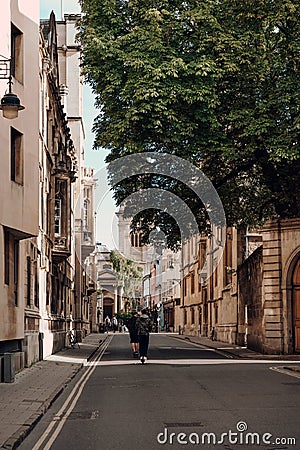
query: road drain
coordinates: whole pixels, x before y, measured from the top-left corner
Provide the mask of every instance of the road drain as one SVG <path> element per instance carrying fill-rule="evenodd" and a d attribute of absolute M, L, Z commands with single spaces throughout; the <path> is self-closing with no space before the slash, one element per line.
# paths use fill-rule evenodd
<path fill-rule="evenodd" d="M 71 412 L 68 418 L 68 419 L 73 420 L 94 420 L 98 418 L 100 418 L 100 412 L 97 410 L 93 410 L 95 411 L 86 411 L 74 412 L 76 411 Z"/>

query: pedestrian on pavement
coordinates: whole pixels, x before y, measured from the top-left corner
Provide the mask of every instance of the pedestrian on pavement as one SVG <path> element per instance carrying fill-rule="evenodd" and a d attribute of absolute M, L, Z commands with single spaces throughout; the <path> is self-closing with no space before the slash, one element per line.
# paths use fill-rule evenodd
<path fill-rule="evenodd" d="M 75 348 L 76 343 L 79 349 L 80 347 L 77 337 L 76 331 L 74 329 L 70 329 L 68 334 L 70 345 L 73 348 Z"/>
<path fill-rule="evenodd" d="M 115 315 L 112 319 L 112 325 L 114 334 L 117 330 L 118 328 L 118 320 L 116 316 Z"/>
<path fill-rule="evenodd" d="M 138 316 L 139 318 L 137 311 L 132 311 L 132 315 L 128 321 L 127 324 L 129 332 L 130 338 L 131 348 L 132 346 L 133 357 L 138 357 L 138 345 L 139 347 L 138 341 L 139 343 L 136 327 L 136 323 Z"/>
<path fill-rule="evenodd" d="M 138 337 L 139 343 L 139 350 L 141 363 L 144 364 L 147 360 L 148 349 L 149 343 L 149 334 L 152 328 L 152 322 L 150 318 L 147 313 L 147 309 L 143 309 L 141 312 L 141 316 L 137 318 L 136 323 L 136 329 Z"/>
<path fill-rule="evenodd" d="M 110 329 L 111 325 L 111 321 L 109 316 L 107 315 L 105 319 L 105 330 L 107 333 Z"/>

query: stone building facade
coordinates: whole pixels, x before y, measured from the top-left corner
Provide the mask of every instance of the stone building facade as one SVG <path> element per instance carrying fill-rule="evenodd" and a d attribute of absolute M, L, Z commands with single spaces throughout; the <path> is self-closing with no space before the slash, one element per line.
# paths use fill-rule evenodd
<path fill-rule="evenodd" d="M 299 287 L 300 283 L 300 219 L 294 219 L 284 220 L 271 221 L 261 230 L 262 240 L 262 246 L 251 257 L 251 261 L 245 261 L 239 269 L 239 285 L 241 310 L 246 312 L 240 316 L 240 324 L 244 322 L 247 346 L 264 353 L 285 354 L 300 353 L 299 321 L 300 311 Z"/>
<path fill-rule="evenodd" d="M 40 289 L 39 294 L 40 301 L 39 310 L 41 321 L 39 327 L 40 334 L 43 341 L 43 352 L 45 356 L 57 351 L 65 346 L 66 333 L 72 314 L 75 269 L 74 252 L 75 235 L 74 230 L 74 184 L 78 175 L 77 156 L 63 104 L 60 95 L 60 77 L 56 22 L 53 12 L 48 21 L 42 21 L 40 31 L 40 85 L 41 89 L 40 110 L 40 191 L 39 205 L 40 215 L 38 246 L 41 257 L 41 263 L 39 269 Z M 33 329 L 27 328 L 28 355 L 32 349 Z M 34 362 L 34 354 L 32 354 L 30 363 Z"/>
<path fill-rule="evenodd" d="M 300 219 L 295 219 L 270 221 L 261 229 L 253 232 L 227 228 L 224 248 L 219 263 L 213 260 L 212 244 L 209 238 L 198 236 L 184 245 L 182 268 L 184 277 L 180 306 L 177 306 L 177 326 L 183 334 L 207 336 L 231 344 L 243 345 L 266 354 L 286 354 L 299 353 L 300 347 Z M 208 267 L 214 268 L 208 277 Z"/>
<path fill-rule="evenodd" d="M 117 277 L 110 259 L 110 251 L 107 246 L 99 242 L 96 245 L 93 256 L 96 269 L 98 298 L 98 321 L 99 325 L 103 323 L 106 316 L 110 316 L 110 319 L 122 309 L 122 299 L 119 294 Z"/>
<path fill-rule="evenodd" d="M 48 20 L 39 21 L 39 1 L 11 0 L 3 5 L 0 30 L 0 53 L 7 59 L 11 59 L 13 90 L 18 96 L 25 108 L 15 120 L 0 118 L 1 165 L 0 190 L 0 297 L 0 373 L 3 374 L 4 353 L 10 353 L 12 371 L 17 371 L 63 348 L 67 342 L 67 332 L 72 328 L 76 329 L 79 337 L 95 328 L 97 295 L 95 280 L 86 269 L 85 258 L 94 248 L 94 207 L 92 199 L 95 182 L 92 171 L 84 168 L 84 132 L 82 114 L 82 90 L 80 72 L 80 48 L 75 42 L 75 23 L 78 16 L 66 15 L 63 21 L 57 22 L 53 13 Z M 0 79 L 1 97 L 5 91 L 7 80 Z M 84 194 L 90 200 L 85 209 Z M 68 100 L 68 92 L 73 92 Z"/>
<path fill-rule="evenodd" d="M 30 292 L 33 309 L 39 309 L 39 292 L 37 272 L 40 261 L 36 238 L 39 231 L 39 212 L 37 207 L 39 191 L 39 55 L 39 2 L 35 0 L 32 2 L 11 0 L 1 3 L 0 32 L 0 54 L 6 59 L 11 59 L 10 68 L 13 85 L 13 92 L 18 95 L 24 108 L 15 119 L 0 118 L 1 173 L 0 178 L 0 338 L 0 355 L 7 352 L 11 353 L 16 371 L 24 366 L 25 356 L 24 342 L 27 324 L 24 318 L 29 290 L 27 269 L 30 265 L 32 274 Z M 7 80 L 0 79 L 0 94 L 2 98 L 7 88 Z M 30 320 L 30 327 L 36 328 L 36 319 L 34 315 Z M 0 365 L 3 361 L 3 356 L 0 356 Z"/>

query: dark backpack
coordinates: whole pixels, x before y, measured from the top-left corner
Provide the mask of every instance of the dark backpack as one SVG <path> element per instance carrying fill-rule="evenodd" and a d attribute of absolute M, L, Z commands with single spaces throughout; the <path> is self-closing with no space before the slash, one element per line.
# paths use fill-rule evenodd
<path fill-rule="evenodd" d="M 134 333 L 136 330 L 136 322 L 137 318 L 133 316 L 133 317 L 130 318 L 127 322 L 127 324 L 126 324 L 130 332 Z"/>
<path fill-rule="evenodd" d="M 145 318 L 140 317 L 140 318 L 137 319 L 136 324 L 137 334 L 140 335 L 148 335 L 150 332 L 152 327 L 152 323 L 149 317 Z"/>

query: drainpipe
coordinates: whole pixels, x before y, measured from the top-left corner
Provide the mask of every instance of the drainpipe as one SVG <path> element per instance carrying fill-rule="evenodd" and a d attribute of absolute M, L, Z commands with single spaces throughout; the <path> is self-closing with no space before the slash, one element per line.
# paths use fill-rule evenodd
<path fill-rule="evenodd" d="M 246 229 L 246 233 L 245 238 L 246 243 L 245 258 L 247 259 L 249 256 L 249 238 L 248 234 L 249 232 L 249 228 L 247 225 Z"/>
<path fill-rule="evenodd" d="M 278 219 L 277 224 L 278 241 L 280 252 L 279 259 L 280 257 L 279 264 L 279 281 L 280 295 L 281 309 L 283 308 L 282 287 L 282 247 L 281 230 L 281 226 L 280 219 Z M 281 311 L 280 318 L 280 319 L 283 324 L 283 326 L 281 338 L 281 354 L 284 354 L 284 338 L 285 334 L 283 316 L 283 311 Z"/>

